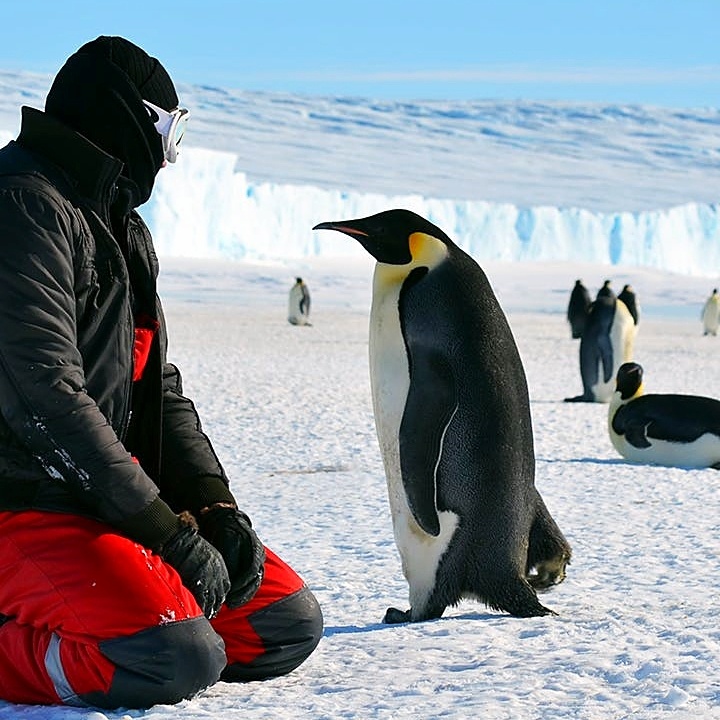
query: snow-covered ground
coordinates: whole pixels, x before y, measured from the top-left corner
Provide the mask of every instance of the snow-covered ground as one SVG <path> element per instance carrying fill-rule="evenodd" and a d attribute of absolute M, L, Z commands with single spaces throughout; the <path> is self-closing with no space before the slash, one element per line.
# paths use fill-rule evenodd
<path fill-rule="evenodd" d="M 606 429 L 607 405 L 562 403 L 564 397 L 581 392 L 577 341 L 571 340 L 564 314 L 573 280 L 581 276 L 593 294 L 607 277 L 618 290 L 629 281 L 637 291 L 642 313 L 634 358 L 645 367 L 647 392 L 687 392 L 720 397 L 717 357 L 719 338 L 702 337 L 699 310 L 710 289 L 705 279 L 595 265 L 492 263 L 484 267 L 509 317 L 525 365 L 531 396 L 537 460 L 537 485 L 575 551 L 566 581 L 541 598 L 559 616 L 517 620 L 468 600 L 439 620 L 415 625 L 386 626 L 380 623 L 387 606 L 407 606 L 407 591 L 393 537 L 369 394 L 367 339 L 371 262 L 363 258 L 260 265 L 165 260 L 161 280 L 170 329 L 170 356 L 183 368 L 186 391 L 195 399 L 234 487 L 264 540 L 302 574 L 322 604 L 326 625 L 324 636 L 312 657 L 289 677 L 245 685 L 217 684 L 195 699 L 173 706 L 113 712 L 0 704 L 0 720 L 170 720 L 306 718 L 312 720 L 344 718 L 635 719 L 720 717 L 720 632 L 717 625 L 720 603 L 714 586 L 720 567 L 720 473 L 712 470 L 689 470 L 629 465 L 612 449 Z M 306 279 L 313 295 L 312 327 L 292 327 L 286 320 L 287 293 L 298 273 Z"/>

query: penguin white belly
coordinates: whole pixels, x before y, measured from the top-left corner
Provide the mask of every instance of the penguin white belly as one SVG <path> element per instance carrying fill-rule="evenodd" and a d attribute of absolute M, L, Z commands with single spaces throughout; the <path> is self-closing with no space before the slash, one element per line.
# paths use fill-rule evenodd
<path fill-rule="evenodd" d="M 708 300 L 703 311 L 703 323 L 705 334 L 717 334 L 718 328 L 720 324 L 720 303 L 716 300 Z"/>
<path fill-rule="evenodd" d="M 611 432 L 611 439 L 614 446 L 621 455 L 632 462 L 686 468 L 708 468 L 720 462 L 720 437 L 711 433 L 706 433 L 693 442 L 676 442 L 647 438 L 652 446 L 644 448 L 639 448 L 629 443 L 624 437 Z"/>
<path fill-rule="evenodd" d="M 308 318 L 306 313 L 301 308 L 303 297 L 302 289 L 298 285 L 294 285 L 290 290 L 288 302 L 288 321 L 294 325 L 304 325 L 308 324 Z"/>
<path fill-rule="evenodd" d="M 434 587 L 437 567 L 440 559 L 446 550 L 458 524 L 458 516 L 450 512 L 439 512 L 440 532 L 437 538 L 424 532 L 415 521 L 409 508 L 402 480 L 399 447 L 399 433 L 410 383 L 408 359 L 400 325 L 398 305 L 401 284 L 389 283 L 383 276 L 382 264 L 378 264 L 375 273 L 373 299 L 370 317 L 369 354 L 373 406 L 377 433 L 385 469 L 395 541 L 401 557 L 403 572 L 409 584 L 411 607 L 422 606 Z"/>

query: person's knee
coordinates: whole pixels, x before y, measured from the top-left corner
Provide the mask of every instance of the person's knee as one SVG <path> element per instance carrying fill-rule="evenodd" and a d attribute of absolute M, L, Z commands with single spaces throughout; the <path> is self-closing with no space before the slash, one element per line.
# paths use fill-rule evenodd
<path fill-rule="evenodd" d="M 322 636 L 324 627 L 322 612 L 316 598 L 306 586 L 291 595 L 275 602 L 251 616 L 250 621 L 255 631 L 263 641 L 265 651 L 250 663 L 234 663 L 227 665 L 220 678 L 225 681 L 239 681 L 260 680 L 287 674 L 304 662 L 316 648 Z"/>
<path fill-rule="evenodd" d="M 146 708 L 156 704 L 172 704 L 191 697 L 215 683 L 219 678 L 226 661 L 223 641 L 203 616 L 161 625 L 128 636 L 102 642 L 99 647 L 102 653 L 117 666 L 108 692 L 83 695 L 82 700 L 91 705 L 106 708 Z"/>

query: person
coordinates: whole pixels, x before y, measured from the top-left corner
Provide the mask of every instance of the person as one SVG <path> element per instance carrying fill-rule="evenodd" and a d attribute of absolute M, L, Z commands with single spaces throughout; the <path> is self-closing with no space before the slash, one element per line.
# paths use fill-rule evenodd
<path fill-rule="evenodd" d="M 167 329 L 156 291 L 157 261 L 150 234 L 136 209 L 150 197 L 158 170 L 176 159 L 188 112 L 180 107 L 174 85 L 161 63 L 124 37 L 100 36 L 73 53 L 54 77 L 43 111 L 23 106 L 19 136 L 0 150 L 0 220 L 3 248 L 0 261 L 0 699 L 17 703 L 140 708 L 188 699 L 215 682 L 263 679 L 288 673 L 302 663 L 318 645 L 324 625 L 317 600 L 298 574 L 259 540 L 241 504 L 245 489 L 237 480 L 233 490 L 191 400 L 184 395 L 180 370 L 167 360 Z"/>
<path fill-rule="evenodd" d="M 301 277 L 296 277 L 296 282 L 291 288 L 289 293 L 288 308 L 288 321 L 294 325 L 310 325 L 309 319 L 310 309 L 310 295 L 308 287 Z"/>
<path fill-rule="evenodd" d="M 705 302 L 701 315 L 701 319 L 703 323 L 703 333 L 705 336 L 709 335 L 716 336 L 720 325 L 720 299 L 717 288 L 714 288 L 711 294 Z"/>

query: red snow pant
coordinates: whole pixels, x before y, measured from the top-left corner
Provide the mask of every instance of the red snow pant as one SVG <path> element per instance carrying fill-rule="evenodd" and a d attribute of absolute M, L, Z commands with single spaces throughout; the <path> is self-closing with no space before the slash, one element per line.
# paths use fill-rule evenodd
<path fill-rule="evenodd" d="M 224 605 L 215 619 L 208 621 L 174 569 L 144 547 L 115 533 L 110 527 L 90 519 L 69 514 L 25 511 L 0 513 L 0 699 L 17 703 L 142 708 L 161 703 L 173 703 L 192 696 L 220 679 L 230 681 L 254 680 L 286 674 L 303 662 L 318 644 L 322 633 L 322 616 L 315 597 L 292 569 L 268 549 L 264 579 L 257 593 L 248 604 L 233 610 Z"/>

